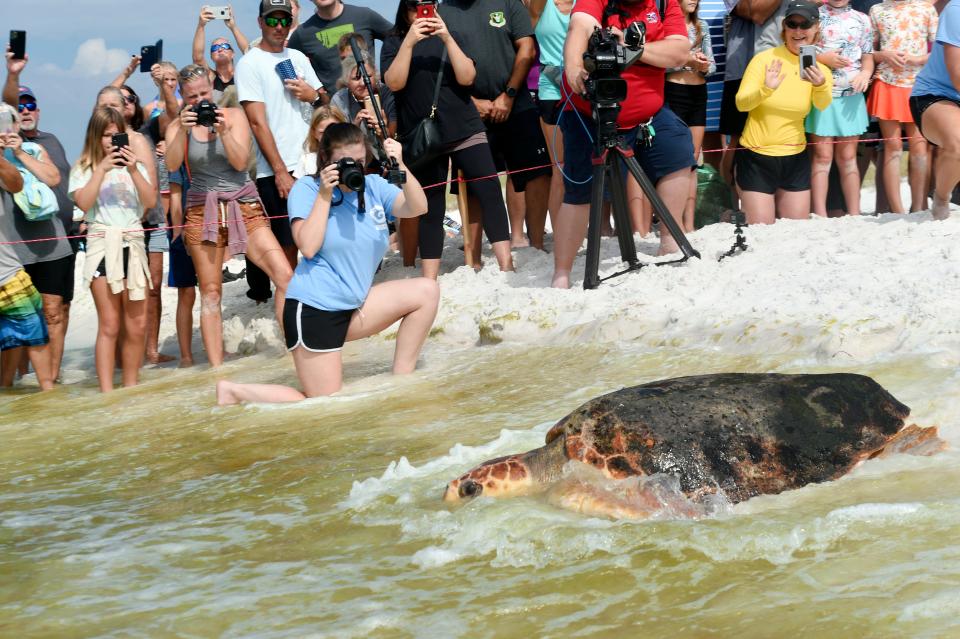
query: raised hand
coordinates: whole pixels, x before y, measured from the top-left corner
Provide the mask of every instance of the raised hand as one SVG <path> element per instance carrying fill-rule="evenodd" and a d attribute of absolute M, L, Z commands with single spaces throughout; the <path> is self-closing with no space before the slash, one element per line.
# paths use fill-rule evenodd
<path fill-rule="evenodd" d="M 28 61 L 29 55 L 25 54 L 23 59 L 14 59 L 13 54 L 8 43 L 6 51 L 6 63 L 8 75 L 17 76 L 22 72 Z"/>
<path fill-rule="evenodd" d="M 780 59 L 775 59 L 765 67 L 765 85 L 769 88 L 773 90 L 778 88 L 786 76 L 786 74 L 781 72 L 782 68 L 782 63 Z"/>

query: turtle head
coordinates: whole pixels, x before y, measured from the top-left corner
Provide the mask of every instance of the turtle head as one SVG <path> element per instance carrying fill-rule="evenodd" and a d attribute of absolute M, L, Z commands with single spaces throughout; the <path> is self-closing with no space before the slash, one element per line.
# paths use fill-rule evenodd
<path fill-rule="evenodd" d="M 483 495 L 494 497 L 504 497 L 529 493 L 534 485 L 534 478 L 526 460 L 527 454 L 503 457 L 487 461 L 448 484 L 443 497 L 444 501 L 451 502 L 465 501 Z"/>

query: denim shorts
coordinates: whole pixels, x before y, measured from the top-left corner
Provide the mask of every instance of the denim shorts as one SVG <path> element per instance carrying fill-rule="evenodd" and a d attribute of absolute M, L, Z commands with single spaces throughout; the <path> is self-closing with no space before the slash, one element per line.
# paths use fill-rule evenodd
<path fill-rule="evenodd" d="M 655 133 L 651 147 L 636 143 L 637 130 L 621 131 L 626 143 L 631 146 L 641 167 L 654 185 L 663 177 L 682 169 L 691 169 L 696 166 L 693 154 L 693 146 L 689 128 L 665 105 L 653 116 L 652 123 Z M 565 190 L 563 202 L 570 204 L 585 204 L 590 202 L 593 149 L 592 139 L 597 135 L 591 116 L 573 111 L 564 111 L 559 121 L 564 138 L 564 182 Z"/>

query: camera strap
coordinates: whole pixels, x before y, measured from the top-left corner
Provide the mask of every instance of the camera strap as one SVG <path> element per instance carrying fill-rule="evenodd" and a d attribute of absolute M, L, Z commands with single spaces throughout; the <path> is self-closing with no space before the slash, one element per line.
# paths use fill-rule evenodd
<path fill-rule="evenodd" d="M 652 123 L 653 118 L 652 116 L 647 122 L 639 124 L 636 128 L 637 134 L 637 139 L 644 147 L 651 147 L 653 143 L 653 139 L 656 134 L 654 127 Z"/>

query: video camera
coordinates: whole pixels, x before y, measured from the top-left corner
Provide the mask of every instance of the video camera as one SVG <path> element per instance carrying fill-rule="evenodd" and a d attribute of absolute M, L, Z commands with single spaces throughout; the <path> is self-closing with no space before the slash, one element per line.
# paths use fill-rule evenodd
<path fill-rule="evenodd" d="M 624 70 L 633 64 L 642 53 L 645 45 L 646 31 L 645 23 L 641 21 L 633 21 L 623 33 L 622 45 L 609 27 L 603 29 L 596 27 L 590 37 L 586 51 L 583 56 L 585 68 L 589 75 L 585 83 L 587 96 L 589 100 L 603 106 L 612 106 L 626 99 L 627 95 L 627 83 L 621 76 Z"/>

